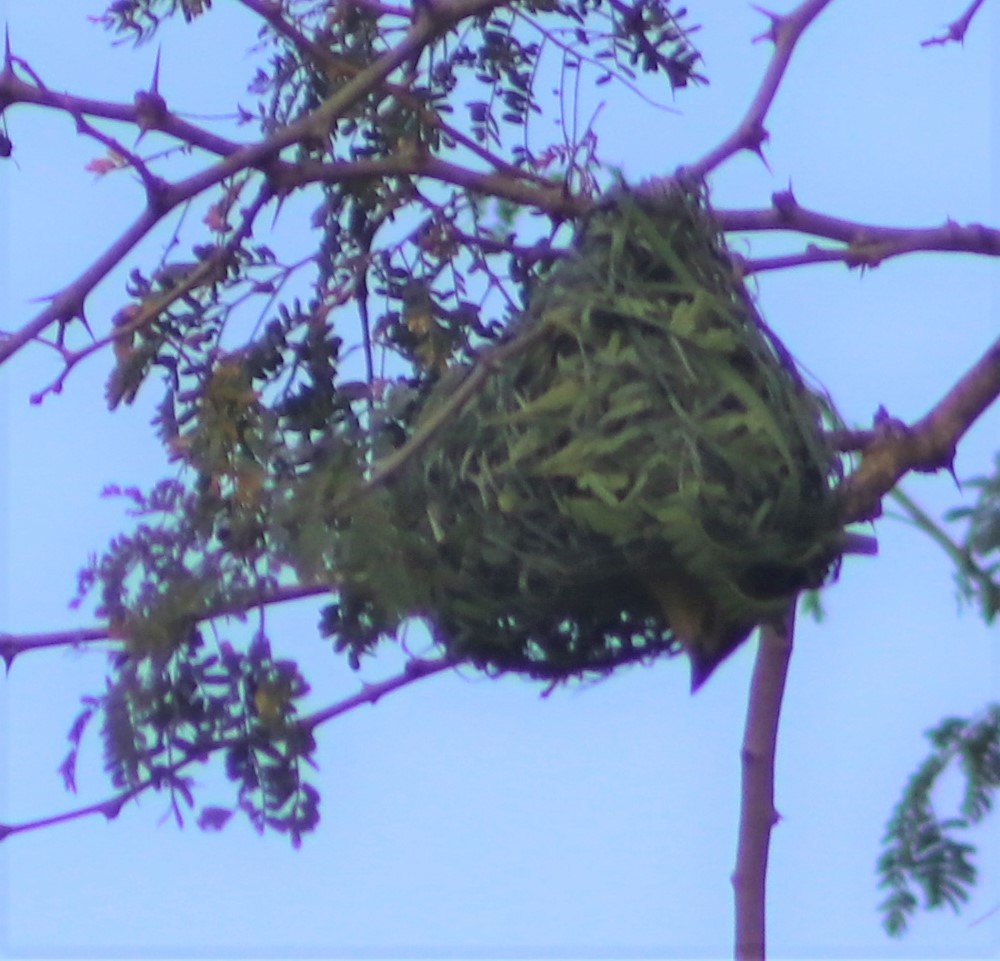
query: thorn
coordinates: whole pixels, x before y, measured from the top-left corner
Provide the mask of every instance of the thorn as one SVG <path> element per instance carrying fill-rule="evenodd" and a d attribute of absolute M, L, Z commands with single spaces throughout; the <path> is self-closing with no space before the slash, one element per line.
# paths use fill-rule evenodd
<path fill-rule="evenodd" d="M 78 313 L 77 318 L 83 325 L 91 339 L 96 342 L 96 338 L 91 328 L 83 310 Z"/>
<path fill-rule="evenodd" d="M 763 152 L 763 145 L 769 141 L 769 133 L 759 120 L 755 120 L 741 131 L 741 148 L 755 153 L 770 172 L 770 168 Z"/>
<path fill-rule="evenodd" d="M 9 676 L 13 662 L 19 651 L 11 636 L 7 634 L 0 634 L 0 657 L 4 661 L 5 667 L 5 675 Z"/>
<path fill-rule="evenodd" d="M 798 208 L 798 203 L 793 191 L 790 182 L 788 189 L 784 191 L 778 191 L 772 194 L 771 198 L 772 204 L 778 213 L 784 218 L 791 218 L 794 213 Z"/>
<path fill-rule="evenodd" d="M 116 819 L 119 815 L 128 797 L 124 796 L 118 796 L 110 799 L 100 806 L 100 811 L 108 821 Z"/>
<path fill-rule="evenodd" d="M 12 71 L 12 52 L 10 36 L 9 24 L 5 24 L 5 31 L 4 55 L 3 64 L 3 69 L 4 73 Z"/>
<path fill-rule="evenodd" d="M 136 122 L 141 132 L 140 136 L 150 129 L 160 126 L 167 112 L 166 102 L 156 91 L 139 91 L 135 94 L 134 103 L 136 114 Z"/>
<path fill-rule="evenodd" d="M 160 128 L 168 112 L 166 103 L 159 91 L 160 57 L 160 51 L 158 48 L 151 85 L 148 90 L 139 90 L 134 97 L 134 104 L 136 111 L 136 122 L 140 130 L 139 141 L 148 129 Z"/>
<path fill-rule="evenodd" d="M 767 31 L 754 37 L 752 42 L 756 43 L 765 40 L 776 43 L 781 26 L 784 23 L 785 17 L 756 4 L 750 3 L 751 8 L 766 17 L 769 21 L 769 27 Z"/>
<path fill-rule="evenodd" d="M 768 162 L 763 150 L 763 143 L 767 141 L 768 135 L 765 131 L 760 140 L 754 145 L 747 148 L 758 157 L 769 173 L 773 173 Z"/>
<path fill-rule="evenodd" d="M 910 428 L 904 421 L 891 415 L 884 405 L 880 405 L 873 416 L 873 427 L 878 439 L 894 439 L 906 436 L 910 433 Z"/>

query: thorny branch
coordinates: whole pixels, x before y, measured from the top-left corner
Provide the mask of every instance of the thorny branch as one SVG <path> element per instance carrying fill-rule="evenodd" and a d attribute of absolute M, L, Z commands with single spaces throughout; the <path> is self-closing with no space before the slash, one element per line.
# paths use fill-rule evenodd
<path fill-rule="evenodd" d="M 31 403 L 40 403 L 48 393 L 59 393 L 73 368 L 84 359 L 112 342 L 130 340 L 171 305 L 199 287 L 211 284 L 224 275 L 229 261 L 243 242 L 252 236 L 257 216 L 272 198 L 271 188 L 266 183 L 256 197 L 242 212 L 240 226 L 229 240 L 204 259 L 182 280 L 160 295 L 148 298 L 130 316 L 126 315 L 107 335 L 94 339 L 89 345 L 76 350 L 60 349 L 64 363 L 62 370 L 48 387 L 32 395 Z"/>
<path fill-rule="evenodd" d="M 19 635 L 0 632 L 0 658 L 5 662 L 8 673 L 15 658 L 22 653 L 56 647 L 74 647 L 84 644 L 104 641 L 121 642 L 114 635 L 110 625 L 105 624 L 78 629 Z M 273 605 L 329 593 L 329 585 L 296 584 L 243 595 L 225 604 L 207 609 L 202 616 L 203 620 L 244 615 L 248 609 Z"/>
<path fill-rule="evenodd" d="M 679 178 L 698 182 L 738 152 L 747 150 L 763 158 L 763 146 L 768 138 L 765 120 L 785 74 L 793 52 L 804 32 L 832 0 L 807 0 L 788 14 L 783 16 L 761 10 L 770 19 L 769 29 L 758 38 L 773 41 L 774 49 L 763 78 L 745 115 L 731 134 L 701 158 L 692 164 L 683 166 L 678 173 Z"/>
<path fill-rule="evenodd" d="M 0 365 L 54 323 L 64 325 L 83 315 L 86 298 L 102 279 L 169 213 L 180 204 L 247 168 L 256 168 L 271 174 L 281 150 L 311 136 L 326 134 L 332 124 L 397 69 L 464 18 L 483 14 L 500 5 L 501 0 L 439 0 L 432 8 L 427 4 L 399 43 L 342 85 L 312 112 L 282 128 L 260 142 L 232 148 L 226 141 L 205 141 L 200 131 L 193 127 L 195 145 L 212 142 L 225 159 L 180 182 L 162 185 L 137 220 L 88 267 L 79 277 L 51 299 L 50 305 L 23 327 L 0 340 Z M 0 104 L 37 103 L 76 115 L 81 113 L 123 120 L 146 130 L 153 129 L 180 136 L 180 121 L 173 121 L 161 98 L 155 101 L 161 106 L 152 114 L 140 104 L 129 108 L 59 95 L 20 80 L 14 72 L 15 58 L 8 57 L 0 74 Z M 139 98 L 145 106 L 153 98 Z"/>
<path fill-rule="evenodd" d="M 238 739 L 228 738 L 215 743 L 201 745 L 197 753 L 187 755 L 175 763 L 136 784 L 101 801 L 45 817 L 12 824 L 0 824 L 0 843 L 12 836 L 99 814 L 111 821 L 118 816 L 125 804 L 151 789 L 158 789 L 166 783 L 174 782 L 180 773 L 196 763 L 204 763 L 216 752 L 237 746 Z M 456 666 L 452 658 L 444 656 L 431 659 L 411 658 L 399 673 L 379 682 L 364 684 L 359 691 L 298 721 L 299 728 L 306 733 L 310 733 L 326 722 L 365 705 L 374 705 L 384 696 Z"/>
<path fill-rule="evenodd" d="M 976 420 L 1000 395 L 1000 339 L 998 339 L 932 409 L 912 426 L 891 422 L 882 430 L 876 429 L 873 440 L 862 449 L 862 460 L 857 470 L 844 480 L 842 491 L 844 517 L 848 521 L 870 520 L 881 513 L 881 500 L 909 471 L 934 472 L 942 469 L 951 470 L 958 443 Z"/>
<path fill-rule="evenodd" d="M 815 263 L 838 261 L 850 267 L 876 267 L 889 258 L 917 252 L 943 252 L 974 253 L 989 256 L 1000 256 L 1000 230 L 977 224 L 962 225 L 949 221 L 938 227 L 908 228 L 859 223 L 801 207 L 791 190 L 772 194 L 772 207 L 760 210 L 715 210 L 714 214 L 721 227 L 728 232 L 785 231 L 833 240 L 843 245 L 836 248 L 820 248 L 810 244 L 802 253 L 741 261 L 739 265 L 745 274 Z"/>
<path fill-rule="evenodd" d="M 881 500 L 909 471 L 928 472 L 951 468 L 957 444 L 982 413 L 1000 396 L 1000 341 L 990 346 L 976 365 L 952 389 L 944 399 L 922 419 L 912 426 L 886 421 L 870 431 L 840 432 L 835 441 L 841 450 L 861 452 L 862 464 L 845 482 L 842 491 L 845 522 L 868 520 L 881 514 Z M 737 265 L 746 274 L 826 262 L 841 262 L 850 267 L 872 268 L 891 258 L 921 251 L 971 253 L 994 257 L 1000 256 L 1000 230 L 979 224 L 960 225 L 950 221 L 938 227 L 908 228 L 866 224 L 831 216 L 800 206 L 790 190 L 773 194 L 771 208 L 760 210 L 719 210 L 714 213 L 725 231 L 790 231 L 837 241 L 841 246 L 823 249 L 811 244 L 798 254 L 741 261 Z"/>

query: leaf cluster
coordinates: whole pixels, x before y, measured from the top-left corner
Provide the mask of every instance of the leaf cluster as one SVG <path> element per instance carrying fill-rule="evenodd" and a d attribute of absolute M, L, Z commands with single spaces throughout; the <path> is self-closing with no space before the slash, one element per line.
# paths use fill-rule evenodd
<path fill-rule="evenodd" d="M 71 749 L 60 769 L 67 787 L 75 791 L 78 752 L 85 728 L 99 712 L 106 767 L 113 785 L 127 794 L 149 786 L 168 791 L 176 821 L 183 824 L 183 808 L 194 808 L 193 779 L 181 772 L 192 763 L 207 760 L 215 751 L 224 753 L 226 777 L 237 786 L 237 800 L 234 810 L 215 806 L 201 810 L 199 824 L 219 828 L 236 809 L 242 811 L 259 831 L 270 828 L 289 835 L 296 847 L 318 821 L 318 790 L 304 778 L 303 767 L 311 764 L 315 743 L 310 730 L 296 721 L 296 702 L 310 690 L 292 660 L 273 660 L 267 640 L 259 634 L 245 654 L 226 642 L 213 646 L 206 642 L 198 628 L 178 625 L 167 654 L 159 651 L 139 657 L 130 652 L 114 656 L 103 696 L 83 698 L 83 707 L 70 732 Z"/>
<path fill-rule="evenodd" d="M 90 17 L 92 21 L 100 24 L 109 31 L 121 37 L 120 42 L 141 42 L 151 39 L 163 21 L 180 13 L 188 23 L 211 8 L 213 0 L 114 0 L 100 16 Z"/>
<path fill-rule="evenodd" d="M 978 600 L 985 622 L 992 623 L 1000 609 L 1000 457 L 999 455 L 993 473 L 965 481 L 964 485 L 978 493 L 976 504 L 951 510 L 946 516 L 946 520 L 962 522 L 967 528 L 962 543 L 956 551 L 951 551 L 957 563 L 956 575 L 961 593 L 967 598 Z"/>
<path fill-rule="evenodd" d="M 926 734 L 933 750 L 912 775 L 887 825 L 877 868 L 881 887 L 889 892 L 880 906 L 886 931 L 897 936 L 904 933 L 911 918 L 921 906 L 930 909 L 948 906 L 957 912 L 967 900 L 978 875 L 973 859 L 976 848 L 965 840 L 968 830 L 979 823 L 992 811 L 995 796 L 1000 784 L 1000 706 L 992 705 L 976 719 L 948 718 Z M 949 772 L 963 781 L 962 795 L 956 815 L 939 815 L 934 803 L 934 793 Z"/>

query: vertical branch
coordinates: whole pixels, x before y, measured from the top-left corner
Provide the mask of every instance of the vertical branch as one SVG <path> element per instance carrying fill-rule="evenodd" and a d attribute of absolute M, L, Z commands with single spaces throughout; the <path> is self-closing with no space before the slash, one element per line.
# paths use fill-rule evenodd
<path fill-rule="evenodd" d="M 774 803 L 774 768 L 779 717 L 794 633 L 794 601 L 783 625 L 767 625 L 762 628 L 752 681 L 742 755 L 742 781 L 740 825 L 736 868 L 732 878 L 736 907 L 735 957 L 740 961 L 762 961 L 765 956 L 765 906 L 767 866 L 771 830 L 779 819 Z"/>

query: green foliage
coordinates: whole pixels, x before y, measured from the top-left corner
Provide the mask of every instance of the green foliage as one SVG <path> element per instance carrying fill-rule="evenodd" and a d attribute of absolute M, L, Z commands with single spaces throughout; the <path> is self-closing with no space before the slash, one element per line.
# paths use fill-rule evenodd
<path fill-rule="evenodd" d="M 137 268 L 131 272 L 125 291 L 133 300 L 112 319 L 117 331 L 113 341 L 116 363 L 105 390 L 110 409 L 133 401 L 143 383 L 155 368 L 164 371 L 167 383 L 177 389 L 182 382 L 208 376 L 235 307 L 261 283 L 257 276 L 274 274 L 274 254 L 265 246 L 241 243 L 238 238 L 225 244 L 197 245 L 192 250 L 194 261 L 163 261 L 149 277 Z"/>
<path fill-rule="evenodd" d="M 981 821 L 991 812 L 996 791 L 1000 786 L 1000 705 L 990 706 L 979 719 L 948 718 L 926 734 L 933 749 L 911 778 L 888 823 L 883 841 L 884 849 L 877 864 L 881 887 L 889 892 L 880 907 L 887 932 L 900 936 L 921 904 L 915 891 L 923 895 L 923 906 L 929 910 L 947 905 L 957 912 L 967 899 L 978 874 L 972 859 L 976 848 L 964 840 L 967 830 Z M 965 785 L 956 816 L 940 817 L 935 808 L 933 794 L 947 772 L 960 776 Z"/>
<path fill-rule="evenodd" d="M 100 698 L 88 697 L 70 733 L 71 749 L 60 770 L 68 787 L 75 790 L 77 755 L 84 730 L 98 708 L 102 715 L 105 765 L 114 786 L 128 793 L 149 784 L 169 791 L 177 822 L 183 823 L 182 807 L 194 808 L 193 780 L 180 772 L 194 762 L 204 761 L 215 752 L 224 752 L 226 776 L 238 787 L 236 807 L 244 812 L 259 831 L 270 828 L 289 835 L 295 845 L 318 821 L 318 791 L 303 778 L 303 766 L 311 763 L 315 744 L 310 730 L 296 721 L 296 703 L 309 689 L 292 661 L 273 660 L 268 641 L 259 634 L 245 655 L 224 641 L 214 653 L 198 630 L 189 625 L 179 625 L 167 644 L 150 653 L 127 652 L 114 656 L 106 690 Z M 225 809 L 213 808 L 198 819 L 209 826 L 223 823 Z"/>
<path fill-rule="evenodd" d="M 983 616 L 987 623 L 992 623 L 1000 609 L 1000 455 L 993 474 L 965 481 L 964 486 L 978 492 L 978 498 L 974 506 L 954 509 L 946 515 L 946 520 L 963 522 L 966 526 L 966 534 L 963 543 L 949 552 L 956 561 L 956 575 L 961 592 L 967 598 L 978 600 Z"/>
<path fill-rule="evenodd" d="M 213 0 L 115 0 L 107 8 L 104 14 L 89 19 L 101 24 L 107 29 L 121 36 L 123 40 L 140 42 L 150 39 L 164 20 L 181 13 L 188 23 L 211 8 Z"/>

